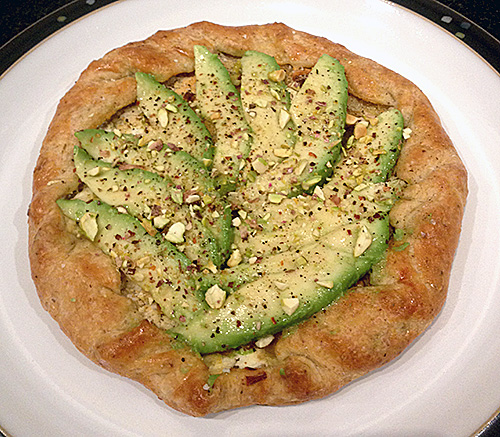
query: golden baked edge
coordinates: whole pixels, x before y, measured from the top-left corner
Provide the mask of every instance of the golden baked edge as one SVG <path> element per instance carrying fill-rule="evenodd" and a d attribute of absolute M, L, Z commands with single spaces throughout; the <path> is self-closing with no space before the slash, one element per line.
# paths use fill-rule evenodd
<path fill-rule="evenodd" d="M 298 403 L 327 396 L 359 377 L 394 359 L 434 320 L 444 304 L 453 258 L 458 241 L 467 193 L 467 173 L 430 102 L 414 84 L 399 75 L 328 40 L 297 31 L 278 23 L 259 26 L 226 27 L 202 21 L 184 28 L 159 32 L 144 41 L 131 43 L 108 53 L 102 59 L 92 62 L 60 102 L 43 144 L 34 173 L 33 196 L 29 212 L 29 248 L 32 276 L 42 304 L 78 349 L 94 362 L 111 371 L 140 382 L 173 408 L 193 416 L 200 416 L 228 409 L 255 404 L 278 405 Z M 140 316 L 133 302 L 120 294 L 122 280 L 112 261 L 89 241 L 77 238 L 66 230 L 65 219 L 54 201 L 77 189 L 78 180 L 73 170 L 72 155 L 76 131 L 96 127 L 136 99 L 135 71 L 152 73 L 162 82 L 176 75 L 193 71 L 192 46 L 202 44 L 212 51 L 241 57 L 246 50 L 258 50 L 274 56 L 279 64 L 291 64 L 295 69 L 312 67 L 319 56 L 326 53 L 336 58 L 344 65 L 351 95 L 366 102 L 398 108 L 412 132 L 403 149 L 396 168 L 397 176 L 409 184 L 390 215 L 391 223 L 406 232 L 407 249 L 397 252 L 390 243 L 386 265 L 374 286 L 357 286 L 343 298 L 273 343 L 274 365 L 258 369 L 235 369 L 219 377 L 211 390 L 204 389 L 210 373 L 201 358 L 188 348 L 178 349 L 169 336 Z"/>

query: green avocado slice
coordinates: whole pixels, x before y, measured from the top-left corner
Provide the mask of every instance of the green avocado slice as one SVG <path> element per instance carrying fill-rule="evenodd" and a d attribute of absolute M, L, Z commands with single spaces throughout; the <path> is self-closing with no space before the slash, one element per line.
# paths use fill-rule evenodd
<path fill-rule="evenodd" d="M 108 205 L 97 201 L 87 202 L 74 199 L 69 200 L 59 199 L 57 203 L 62 212 L 69 218 L 76 221 L 87 238 L 92 241 L 104 252 L 113 258 L 117 267 L 144 290 L 149 292 L 161 307 L 164 314 L 176 322 L 179 318 L 188 320 L 199 310 L 203 307 L 203 303 L 198 299 L 193 291 L 196 287 L 193 276 L 188 273 L 193 264 L 183 253 L 179 252 L 173 244 L 163 239 L 159 233 L 152 237 L 142 226 L 139 220 Z"/>
<path fill-rule="evenodd" d="M 238 181 L 242 162 L 249 154 L 252 142 L 252 131 L 246 120 L 239 93 L 232 82 L 229 74 L 217 55 L 213 54 L 204 46 L 194 46 L 195 72 L 197 81 L 196 90 L 197 103 L 203 117 L 213 123 L 217 132 L 216 144 L 213 167 L 217 174 L 217 179 L 221 192 L 226 193 L 234 190 Z"/>
<path fill-rule="evenodd" d="M 124 207 L 127 212 L 143 221 L 150 221 L 153 226 L 161 230 L 168 230 L 165 237 L 176 244 L 189 243 L 186 252 L 191 259 L 196 260 L 201 266 L 209 264 L 209 259 L 217 266 L 223 262 L 231 232 L 228 214 L 225 207 L 217 201 L 217 197 L 211 198 L 210 204 L 203 208 L 197 206 L 203 200 L 199 195 L 186 193 L 176 187 L 171 180 L 163 178 L 156 174 L 137 168 L 122 170 L 102 161 L 92 159 L 84 149 L 74 146 L 74 161 L 77 174 L 96 196 L 109 205 Z M 216 235 L 221 235 L 223 251 L 219 245 Z M 213 211 L 218 211 L 217 219 L 213 218 Z M 199 208 L 195 214 L 194 207 Z"/>
<path fill-rule="evenodd" d="M 175 149 L 183 150 L 192 156 L 207 163 L 212 161 L 214 150 L 213 141 L 208 130 L 196 113 L 183 98 L 173 91 L 157 81 L 150 75 L 139 72 L 135 74 L 137 85 L 137 99 L 144 114 L 149 120 L 152 126 L 155 127 L 158 139 L 162 139 L 165 144 L 173 144 Z"/>
<path fill-rule="evenodd" d="M 319 59 L 300 88 L 292 99 L 289 112 L 289 116 L 296 127 L 296 142 L 290 157 L 285 159 L 277 165 L 267 168 L 261 165 L 262 170 L 252 183 L 248 184 L 245 195 L 248 199 L 257 199 L 261 193 L 270 193 L 281 194 L 292 197 L 305 193 L 312 193 L 317 185 L 322 185 L 331 174 L 334 166 L 339 158 L 346 117 L 348 92 L 347 81 L 345 75 L 344 68 L 339 61 L 327 55 L 323 55 Z"/>
<path fill-rule="evenodd" d="M 138 101 L 157 138 L 148 143 L 142 138 L 94 129 L 77 133 L 83 147 L 75 147 L 74 160 L 78 176 L 101 201 L 58 200 L 62 213 L 76 221 L 85 235 L 117 261 L 117 266 L 156 300 L 171 323 L 168 332 L 202 354 L 225 351 L 277 333 L 290 326 L 302 322 L 341 297 L 384 257 L 391 234 L 388 215 L 404 183 L 391 175 L 402 146 L 403 117 L 396 108 L 381 113 L 375 122 L 364 122 L 366 134 L 343 140 L 347 107 L 347 83 L 341 63 L 327 55 L 321 56 L 298 91 L 287 88 L 283 71 L 273 58 L 263 53 L 248 51 L 241 60 L 241 91 L 237 87 L 239 77 L 230 74 L 219 57 L 202 46 L 195 46 L 196 100 L 192 103 L 199 115 L 181 98 L 149 75 L 137 73 Z M 195 149 L 171 142 L 172 132 L 182 137 L 187 119 L 194 120 L 200 133 L 213 128 L 215 144 L 201 135 Z M 182 241 L 169 239 L 167 228 L 184 221 Z M 160 223 L 157 212 L 167 216 L 167 225 Z M 151 275 L 145 266 L 158 272 Z M 148 220 L 158 226 L 148 228 Z M 213 150 L 213 161 L 207 157 Z"/>
<path fill-rule="evenodd" d="M 318 184 L 322 184 L 332 171 L 332 166 L 337 160 L 339 156 L 347 111 L 348 86 L 343 67 L 339 61 L 328 55 L 322 55 L 311 71 L 295 97 L 292 99 L 290 113 L 297 127 L 298 138 L 295 150 L 299 157 L 301 167 L 305 161 L 305 168 L 298 176 L 300 188 L 306 191 L 313 189 Z"/>
<path fill-rule="evenodd" d="M 176 185 L 180 185 L 186 190 L 201 190 L 208 195 L 216 193 L 214 182 L 211 178 L 209 169 L 198 159 L 183 150 L 177 150 L 172 143 L 164 143 L 160 140 L 152 140 L 148 143 L 143 142 L 144 137 L 140 138 L 134 135 L 126 134 L 118 134 L 100 129 L 87 129 L 74 133 L 80 142 L 81 147 L 87 151 L 91 157 L 112 164 L 134 167 L 153 172 L 163 177 L 169 177 Z"/>
<path fill-rule="evenodd" d="M 269 165 L 291 155 L 296 141 L 295 125 L 291 119 L 289 112 L 290 106 L 290 96 L 284 81 L 285 73 L 273 57 L 257 51 L 247 51 L 241 60 L 241 99 L 247 121 L 254 133 L 254 139 L 249 158 L 251 162 L 257 159 L 261 159 Z"/>
<path fill-rule="evenodd" d="M 187 323 L 172 328 L 169 332 L 185 340 L 197 351 L 202 354 L 231 349 L 259 338 L 274 334 L 291 325 L 305 320 L 341 296 L 369 270 L 372 264 L 376 262 L 383 256 L 390 236 L 388 218 L 381 215 L 376 218 L 340 228 L 321 240 L 294 252 L 276 255 L 264 260 L 266 266 L 262 276 L 241 286 L 228 297 L 221 309 L 206 309 L 199 312 Z M 368 248 L 360 254 L 356 254 L 356 247 L 366 238 L 371 240 Z"/>

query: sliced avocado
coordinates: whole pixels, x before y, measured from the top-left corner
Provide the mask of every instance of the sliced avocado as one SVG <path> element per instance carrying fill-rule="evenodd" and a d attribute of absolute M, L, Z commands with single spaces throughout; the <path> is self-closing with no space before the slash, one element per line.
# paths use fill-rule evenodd
<path fill-rule="evenodd" d="M 269 163 L 281 161 L 285 157 L 291 156 L 296 139 L 295 126 L 289 114 L 290 104 L 290 96 L 284 81 L 285 71 L 281 69 L 274 58 L 261 52 L 247 51 L 241 60 L 241 98 L 247 121 L 255 134 L 249 161 L 262 158 Z"/>
<path fill-rule="evenodd" d="M 231 231 L 229 227 L 226 209 L 219 201 L 217 197 L 210 197 L 210 203 L 203 208 L 199 205 L 203 200 L 200 195 L 187 193 L 179 189 L 170 180 L 165 179 L 154 173 L 137 168 L 125 170 L 120 170 L 107 163 L 92 159 L 88 153 L 77 145 L 74 150 L 74 160 L 76 171 L 81 180 L 89 187 L 92 192 L 104 202 L 112 206 L 122 206 L 132 215 L 139 218 L 143 221 L 151 221 L 152 225 L 159 229 L 168 230 L 166 237 L 179 244 L 187 241 L 186 253 L 192 259 L 198 261 L 199 265 L 207 265 L 209 259 L 216 265 L 222 264 L 224 255 Z M 168 233 L 176 224 L 179 229 L 185 228 L 178 238 Z M 216 235 L 222 237 L 223 251 L 219 245 Z M 219 215 L 214 218 L 214 211 Z"/>
<path fill-rule="evenodd" d="M 353 135 L 347 142 L 347 158 L 338 163 L 335 169 L 334 179 L 341 180 L 352 188 L 369 183 L 384 182 L 397 161 L 400 152 L 403 139 L 403 117 L 400 111 L 396 109 L 390 109 L 380 114 L 372 123 L 366 122 L 366 134 L 356 139 Z"/>
<path fill-rule="evenodd" d="M 221 310 L 210 309 L 198 313 L 188 325 L 173 328 L 172 332 L 177 333 L 203 354 L 223 350 L 281 331 L 285 327 L 304 320 L 340 296 L 384 256 L 390 234 L 387 213 L 396 199 L 398 184 L 379 182 L 385 180 L 396 160 L 388 159 L 380 167 L 378 159 L 381 154 L 373 155 L 366 139 L 353 143 L 329 182 L 321 188 L 317 186 L 312 196 L 302 196 L 255 204 L 248 219 L 259 215 L 262 230 L 252 239 L 237 242 L 239 249 L 260 259 L 251 264 L 247 261 L 210 279 L 219 281 L 219 286 L 228 292 L 229 297 Z M 395 155 L 400 147 L 401 136 L 400 111 L 391 110 L 381 115 L 375 127 L 368 132 L 370 138 L 379 140 L 376 145 Z M 353 189 L 345 181 L 354 169 L 366 176 L 364 184 Z M 297 310 L 287 315 L 296 304 Z"/>
<path fill-rule="evenodd" d="M 313 196 L 300 196 L 292 198 L 269 194 L 266 201 L 255 202 L 247 219 L 256 221 L 263 229 L 259 233 L 259 237 L 237 242 L 241 251 L 261 257 L 270 252 L 279 252 L 318 240 L 338 225 L 362 219 L 375 214 L 389 211 L 397 198 L 402 184 L 394 180 L 384 182 L 395 163 L 401 147 L 402 135 L 402 115 L 397 109 L 391 109 L 378 116 L 378 122 L 369 127 L 365 136 L 352 142 L 335 169 L 334 173 L 323 187 L 317 186 L 313 192 Z"/>
<path fill-rule="evenodd" d="M 403 120 L 398 110 L 389 110 L 379 116 L 377 122 L 365 123 L 366 134 L 342 142 L 346 114 L 347 84 L 342 65 L 327 54 L 321 57 L 291 101 L 283 78 L 284 72 L 272 57 L 258 52 L 248 51 L 241 60 L 241 98 L 220 58 L 201 45 L 194 48 L 198 109 L 205 123 L 216 132 L 212 176 L 204 165 L 202 155 L 167 139 L 167 128 L 176 116 L 180 135 L 184 135 L 183 124 L 188 124 L 185 104 L 180 97 L 148 75 L 138 74 L 138 98 L 157 138 L 147 135 L 141 138 L 96 130 L 76 134 L 88 152 L 75 148 L 75 166 L 82 181 L 102 200 L 139 217 L 140 221 L 105 204 L 63 200 L 58 202 L 64 213 L 77 221 L 86 236 L 114 258 L 122 270 L 151 294 L 171 321 L 170 334 L 184 340 L 201 354 L 227 350 L 276 333 L 308 318 L 340 297 L 384 256 L 390 236 L 388 214 L 404 183 L 390 176 L 401 147 Z M 144 284 L 137 258 L 144 252 L 154 261 L 147 265 L 156 272 Z M 161 227 L 158 211 L 170 222 L 158 235 L 148 220 Z M 179 225 L 173 232 L 174 244 L 165 242 L 170 224 Z M 113 232 L 121 228 L 118 239 Z M 227 205 L 221 198 L 227 194 Z M 136 270 L 129 269 L 131 260 Z"/>
<path fill-rule="evenodd" d="M 213 142 L 209 132 L 201 120 L 185 100 L 176 93 L 158 82 L 150 75 L 139 72 L 135 75 L 137 83 L 137 99 L 143 112 L 158 132 L 159 136 L 166 144 L 171 143 L 178 149 L 183 150 L 199 160 L 211 161 L 213 157 Z"/>
<path fill-rule="evenodd" d="M 215 194 L 215 187 L 208 168 L 200 161 L 183 150 L 173 150 L 170 143 L 165 144 L 161 141 L 151 140 L 151 144 L 143 142 L 143 138 L 125 134 L 119 135 L 99 129 L 89 129 L 74 133 L 80 141 L 81 145 L 94 159 L 99 159 L 108 163 L 114 163 L 139 168 L 156 173 L 164 177 L 169 176 L 175 184 L 181 186 L 187 191 L 191 190 L 202 191 L 207 194 Z"/>
<path fill-rule="evenodd" d="M 229 296 L 221 309 L 206 309 L 196 313 L 189 322 L 174 327 L 169 332 L 184 339 L 197 351 L 203 354 L 230 349 L 257 339 L 280 331 L 285 327 L 303 321 L 338 298 L 370 269 L 371 265 L 383 256 L 390 235 L 388 219 L 385 215 L 371 221 L 367 220 L 354 225 L 346 226 L 320 242 L 307 246 L 296 252 L 276 255 L 277 259 L 266 259 L 265 272 L 257 279 L 243 285 Z M 357 257 L 354 252 L 360 238 L 367 238 L 371 240 L 368 248 Z"/>
<path fill-rule="evenodd" d="M 276 193 L 294 197 L 304 192 L 312 193 L 316 185 L 322 185 L 331 173 L 340 154 L 342 137 L 344 132 L 348 92 L 344 68 L 337 60 L 327 55 L 322 55 L 319 59 L 292 100 L 290 108 L 290 116 L 296 126 L 297 140 L 291 157 L 272 167 L 267 168 L 261 164 L 256 170 L 259 175 L 248 186 L 245 196 L 249 199 L 256 199 L 263 193 Z"/>
<path fill-rule="evenodd" d="M 57 203 L 63 213 L 69 218 L 78 222 L 85 235 L 97 245 L 101 250 L 114 258 L 115 263 L 120 270 L 143 289 L 150 292 L 165 314 L 176 320 L 180 317 L 188 319 L 202 307 L 202 303 L 194 294 L 195 284 L 192 276 L 188 274 L 192 263 L 183 253 L 179 252 L 173 244 L 163 239 L 159 233 L 152 237 L 142 226 L 139 220 L 127 214 L 121 213 L 109 205 L 96 201 L 87 203 L 79 200 L 58 199 Z"/>
<path fill-rule="evenodd" d="M 132 157 L 128 156 L 130 150 L 136 150 L 139 138 L 134 135 L 128 134 L 124 134 L 118 135 L 113 132 L 106 131 L 102 129 L 86 129 L 75 133 L 76 138 L 79 140 L 83 148 L 95 159 L 100 159 L 111 164 L 114 160 L 136 165 L 144 165 L 144 158 L 139 162 L 134 162 L 134 154 L 132 151 Z"/>
<path fill-rule="evenodd" d="M 343 67 L 339 61 L 328 55 L 322 55 L 314 66 L 296 95 L 292 99 L 290 113 L 297 127 L 298 138 L 295 151 L 299 156 L 300 166 L 306 165 L 298 178 L 302 189 L 306 191 L 313 189 L 318 183 L 323 183 L 329 174 L 340 153 L 347 109 L 348 86 Z"/>
<path fill-rule="evenodd" d="M 202 115 L 215 126 L 217 133 L 213 167 L 217 174 L 218 184 L 222 192 L 233 191 L 237 183 L 241 165 L 250 152 L 252 140 L 252 132 L 246 120 L 242 106 L 239 92 L 231 81 L 230 75 L 218 57 L 203 46 L 194 46 L 197 101 Z"/>

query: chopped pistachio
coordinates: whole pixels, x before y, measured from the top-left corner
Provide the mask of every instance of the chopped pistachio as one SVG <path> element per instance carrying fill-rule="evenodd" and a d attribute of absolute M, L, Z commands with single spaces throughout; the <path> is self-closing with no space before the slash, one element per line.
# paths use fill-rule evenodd
<path fill-rule="evenodd" d="M 355 188 L 354 186 L 354 191 L 361 191 L 369 186 L 365 183 L 362 183 L 358 184 Z"/>
<path fill-rule="evenodd" d="M 266 172 L 268 168 L 268 165 L 266 161 L 262 158 L 258 158 L 252 162 L 252 166 L 255 171 L 260 174 L 262 174 Z"/>
<path fill-rule="evenodd" d="M 186 229 L 185 226 L 182 222 L 175 222 L 169 229 L 165 237 L 167 241 L 169 241 L 175 244 L 182 243 L 184 242 L 184 233 Z"/>
<path fill-rule="evenodd" d="M 217 274 L 217 266 L 211 261 L 213 260 L 209 260 L 206 266 L 204 267 L 207 269 L 211 272 L 215 274 L 216 272 Z"/>
<path fill-rule="evenodd" d="M 289 113 L 289 112 L 282 108 L 279 113 L 279 125 L 281 129 L 284 129 L 291 117 Z"/>
<path fill-rule="evenodd" d="M 291 149 L 281 148 L 274 148 L 273 150 L 273 154 L 278 157 L 283 158 L 289 157 L 292 155 L 292 151 Z"/>
<path fill-rule="evenodd" d="M 358 235 L 355 245 L 354 252 L 354 257 L 358 257 L 364 253 L 370 246 L 372 242 L 372 236 L 366 227 L 366 226 L 363 225 Z"/>
<path fill-rule="evenodd" d="M 210 119 L 213 120 L 220 119 L 222 115 L 220 110 L 215 110 L 217 111 L 213 111 L 210 115 Z"/>
<path fill-rule="evenodd" d="M 275 281 L 274 284 L 278 289 L 282 291 L 288 288 L 289 287 L 286 283 L 278 281 Z"/>
<path fill-rule="evenodd" d="M 354 125 L 359 119 L 359 118 L 351 114 L 347 114 L 345 123 L 348 125 Z"/>
<path fill-rule="evenodd" d="M 321 176 L 313 176 L 313 177 L 306 180 L 302 182 L 302 188 L 305 190 L 307 190 L 321 181 Z"/>
<path fill-rule="evenodd" d="M 96 166 L 88 171 L 87 174 L 90 176 L 95 176 L 99 175 L 101 168 L 98 166 Z"/>
<path fill-rule="evenodd" d="M 292 298 L 283 298 L 282 301 L 282 308 L 285 313 L 290 316 L 297 310 L 300 302 L 298 298 Z"/>
<path fill-rule="evenodd" d="M 165 108 L 160 108 L 158 111 L 158 121 L 161 127 L 164 128 L 168 125 L 169 119 L 167 111 Z"/>
<path fill-rule="evenodd" d="M 270 92 L 271 94 L 276 100 L 281 101 L 281 97 L 279 93 L 274 89 L 271 89 Z"/>
<path fill-rule="evenodd" d="M 97 214 L 92 212 L 86 212 L 81 218 L 79 222 L 80 227 L 88 238 L 93 242 L 98 232 Z"/>
<path fill-rule="evenodd" d="M 202 198 L 199 195 L 193 194 L 187 197 L 185 201 L 189 204 L 194 203 L 200 200 Z"/>
<path fill-rule="evenodd" d="M 313 192 L 313 194 L 317 196 L 320 199 L 324 201 L 325 199 L 325 197 L 322 188 L 318 186 L 316 186 Z"/>
<path fill-rule="evenodd" d="M 304 159 L 299 162 L 297 167 L 295 169 L 295 174 L 300 176 L 304 171 L 308 163 L 308 161 Z"/>
<path fill-rule="evenodd" d="M 235 217 L 232 221 L 232 225 L 236 227 L 239 227 L 242 223 L 241 219 L 239 217 Z"/>
<path fill-rule="evenodd" d="M 183 202 L 183 194 L 181 190 L 173 190 L 171 194 L 171 197 L 174 202 L 178 204 L 182 204 Z"/>
<path fill-rule="evenodd" d="M 284 198 L 285 200 L 285 196 L 283 195 L 272 193 L 271 192 L 268 196 L 269 203 L 270 202 L 276 204 L 282 203 L 281 202 Z"/>
<path fill-rule="evenodd" d="M 247 212 L 244 210 L 240 210 L 239 209 L 238 214 L 244 221 L 247 217 Z"/>
<path fill-rule="evenodd" d="M 274 82 L 280 82 L 284 80 L 286 76 L 286 74 L 285 70 L 281 69 L 277 70 L 275 70 L 269 73 L 268 76 L 269 79 Z"/>
<path fill-rule="evenodd" d="M 354 128 L 354 137 L 357 139 L 359 139 L 366 136 L 367 134 L 367 127 L 368 123 L 364 121 L 363 121 L 356 123 L 356 124 Z"/>
<path fill-rule="evenodd" d="M 143 268 L 146 264 L 146 263 L 150 262 L 151 258 L 149 256 L 145 256 L 137 260 L 136 264 L 138 268 Z"/>
<path fill-rule="evenodd" d="M 155 228 L 161 229 L 165 227 L 169 222 L 169 218 L 168 220 L 165 216 L 158 216 L 153 218 L 153 224 Z"/>
<path fill-rule="evenodd" d="M 229 259 L 228 258 L 227 265 L 230 267 L 234 267 L 238 265 L 242 260 L 242 256 L 239 250 L 240 249 L 237 249 L 233 251 Z"/>
<path fill-rule="evenodd" d="M 205 294 L 205 300 L 210 307 L 214 309 L 220 309 L 224 304 L 226 297 L 226 292 L 216 284 L 208 289 Z"/>
<path fill-rule="evenodd" d="M 255 342 L 256 347 L 260 348 L 264 348 L 270 344 L 271 344 L 274 339 L 274 335 L 271 335 L 261 338 Z"/>
<path fill-rule="evenodd" d="M 321 287 L 330 288 L 328 289 L 333 288 L 334 283 L 333 282 L 332 280 L 319 280 L 315 283 Z"/>

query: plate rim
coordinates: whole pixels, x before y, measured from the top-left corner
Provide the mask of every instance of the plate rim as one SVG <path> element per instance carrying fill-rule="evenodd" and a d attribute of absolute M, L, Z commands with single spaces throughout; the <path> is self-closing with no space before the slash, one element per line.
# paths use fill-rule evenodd
<path fill-rule="evenodd" d="M 97 0 L 91 4 L 84 0 L 75 0 L 59 8 L 37 21 L 10 40 L 0 48 L 0 79 L 9 72 L 11 68 L 48 39 L 69 25 L 105 7 L 124 0 Z M 452 9 L 433 0 L 394 0 L 390 1 L 382 0 L 376 0 L 402 8 L 419 16 L 442 28 L 460 41 L 477 55 L 500 76 L 500 59 L 490 59 L 471 45 L 461 37 L 457 35 L 456 24 L 449 26 L 454 20 L 449 23 L 444 22 L 440 23 L 412 8 L 413 5 L 429 4 L 437 6 L 437 11 L 444 11 L 452 17 L 471 23 L 471 27 L 467 30 L 472 29 L 484 37 L 488 44 L 493 44 L 497 49 L 497 54 L 500 50 L 500 41 L 472 21 Z M 495 433 L 500 431 L 500 407 L 485 423 L 478 428 L 474 435 L 483 437 L 497 435 Z M 0 436 L 11 437 L 8 433 L 0 425 Z M 47 26 L 49 32 L 46 36 L 40 29 Z M 67 17 L 64 21 L 58 21 L 57 18 L 63 15 Z M 17 51 L 13 60 L 12 55 L 4 56 L 5 53 L 13 53 Z M 54 20 L 58 23 L 57 27 L 54 26 Z M 82 9 L 85 4 L 87 10 Z"/>
<path fill-rule="evenodd" d="M 401 7 L 431 22 L 452 35 L 462 42 L 479 56 L 500 75 L 500 40 L 482 27 L 460 13 L 436 0 L 377 0 L 396 6 Z M 69 3 L 60 7 L 39 19 L 16 35 L 0 47 L 0 79 L 18 62 L 32 50 L 59 31 L 78 20 L 105 7 L 124 0 L 74 0 Z"/>

